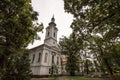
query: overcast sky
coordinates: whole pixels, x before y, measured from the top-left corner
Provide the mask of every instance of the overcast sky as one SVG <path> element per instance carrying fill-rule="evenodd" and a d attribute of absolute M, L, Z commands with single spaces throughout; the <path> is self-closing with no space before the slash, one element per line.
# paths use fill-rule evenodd
<path fill-rule="evenodd" d="M 62 35 L 67 36 L 69 36 L 72 31 L 70 27 L 71 22 L 72 24 L 73 17 L 72 15 L 65 12 L 64 9 L 64 4 L 63 0 L 32 0 L 32 3 L 33 9 L 39 13 L 38 20 L 39 23 L 43 22 L 42 23 L 44 24 L 44 28 L 43 33 L 39 33 L 39 35 L 41 38 L 41 40 L 39 40 L 35 41 L 33 45 L 31 44 L 27 47 L 30 48 L 31 48 L 39 45 L 43 43 L 44 43 L 45 35 L 45 31 L 46 31 L 45 29 L 48 25 L 49 21 L 50 22 L 53 15 L 54 14 L 55 19 L 55 23 L 58 25 L 56 26 L 58 29 L 58 42 L 60 37 L 61 39 Z"/>

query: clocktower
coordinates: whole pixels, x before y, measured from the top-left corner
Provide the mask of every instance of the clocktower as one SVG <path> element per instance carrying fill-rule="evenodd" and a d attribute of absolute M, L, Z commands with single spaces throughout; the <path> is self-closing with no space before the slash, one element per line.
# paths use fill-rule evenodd
<path fill-rule="evenodd" d="M 46 33 L 44 43 L 50 45 L 48 46 L 53 46 L 57 47 L 57 32 L 58 30 L 56 26 L 55 21 L 54 14 L 52 18 L 51 17 L 51 22 L 50 22 L 48 27 L 46 29 Z"/>

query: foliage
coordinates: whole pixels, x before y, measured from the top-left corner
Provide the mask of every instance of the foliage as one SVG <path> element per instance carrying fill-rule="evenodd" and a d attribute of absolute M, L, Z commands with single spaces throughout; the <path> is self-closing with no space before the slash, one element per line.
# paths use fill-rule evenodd
<path fill-rule="evenodd" d="M 5 69 L 5 71 L 1 79 L 2 80 L 30 80 L 31 79 L 30 75 L 31 77 L 30 63 L 28 62 L 30 62 L 29 58 L 29 54 L 28 54 L 27 50 L 21 50 L 21 53 L 19 53 L 10 57 L 9 58 L 8 64 L 7 65 Z"/>
<path fill-rule="evenodd" d="M 58 66 L 56 64 L 52 64 L 51 68 L 49 70 L 50 75 L 51 73 L 51 77 L 53 77 L 53 80 L 57 80 L 58 70 Z"/>
<path fill-rule="evenodd" d="M 87 58 L 84 62 L 84 72 L 86 72 L 86 74 L 89 74 L 91 69 L 92 69 L 93 66 L 91 61 L 88 59 Z"/>
<path fill-rule="evenodd" d="M 37 22 L 37 18 L 38 14 L 37 12 L 33 11 L 31 4 L 31 0 L 0 0 L 0 30 L 0 72 L 4 72 L 6 70 L 5 67 L 6 69 L 8 62 L 9 64 L 9 59 L 11 56 L 15 56 L 16 55 L 20 52 L 21 52 L 21 49 L 24 49 L 28 44 L 29 43 L 34 41 L 34 39 L 39 39 L 38 34 L 37 36 L 37 32 L 41 31 L 43 29 L 42 24 L 38 24 Z"/>
<path fill-rule="evenodd" d="M 70 74 L 71 75 L 75 75 L 75 71 L 79 71 L 79 57 L 80 59 L 79 53 L 80 47 L 81 49 L 82 42 L 79 38 L 78 40 L 77 37 L 74 32 L 73 32 L 69 38 L 64 37 L 64 38 L 61 39 L 59 43 L 61 50 L 64 55 L 67 55 L 67 58 L 66 69 Z"/>
<path fill-rule="evenodd" d="M 58 66 L 54 64 L 53 64 L 50 69 L 49 72 L 52 76 L 53 74 L 53 76 L 58 74 Z"/>
<path fill-rule="evenodd" d="M 99 0 L 64 0 L 64 7 L 65 11 L 74 15 L 74 20 L 72 24 L 71 25 L 71 29 L 72 27 L 73 31 L 77 33 L 79 37 L 82 37 L 83 43 L 86 42 L 87 42 L 87 44 L 83 44 L 83 46 L 87 46 L 87 49 L 89 49 L 91 54 L 101 67 L 100 67 L 102 71 L 106 71 L 111 75 L 115 74 L 114 73 L 115 67 L 120 67 L 119 62 L 117 62 L 115 61 L 120 59 L 116 56 L 120 56 L 120 55 L 118 52 L 120 48 L 118 48 L 120 43 L 120 22 L 120 8 L 119 10 L 120 4 L 120 0 Z"/>

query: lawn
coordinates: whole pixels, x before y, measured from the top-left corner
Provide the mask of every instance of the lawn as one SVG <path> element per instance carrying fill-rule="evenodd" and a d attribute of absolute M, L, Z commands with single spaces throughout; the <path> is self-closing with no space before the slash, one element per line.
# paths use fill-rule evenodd
<path fill-rule="evenodd" d="M 101 78 L 87 78 L 75 76 L 76 77 L 60 77 L 55 80 L 105 80 Z M 34 78 L 31 80 L 54 80 L 51 78 Z"/>
<path fill-rule="evenodd" d="M 104 80 L 101 78 L 90 78 L 78 77 L 68 77 L 68 80 Z"/>

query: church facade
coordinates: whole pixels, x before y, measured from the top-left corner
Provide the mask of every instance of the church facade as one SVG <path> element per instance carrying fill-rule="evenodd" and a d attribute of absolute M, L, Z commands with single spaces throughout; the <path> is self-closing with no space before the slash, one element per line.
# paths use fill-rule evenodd
<path fill-rule="evenodd" d="M 53 64 L 57 66 L 58 70 L 58 74 L 61 74 L 61 55 L 60 51 L 58 47 L 57 40 L 57 34 L 58 30 L 55 23 L 55 19 L 54 16 L 51 18 L 51 22 L 50 22 L 48 27 L 46 29 L 46 33 L 45 37 L 44 44 L 41 45 L 36 47 L 29 50 L 31 63 L 30 66 L 31 66 L 32 74 L 33 75 L 41 76 L 50 75 L 50 68 L 51 68 Z"/>

